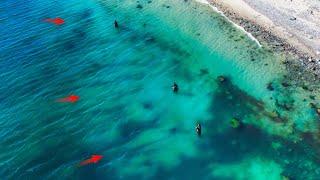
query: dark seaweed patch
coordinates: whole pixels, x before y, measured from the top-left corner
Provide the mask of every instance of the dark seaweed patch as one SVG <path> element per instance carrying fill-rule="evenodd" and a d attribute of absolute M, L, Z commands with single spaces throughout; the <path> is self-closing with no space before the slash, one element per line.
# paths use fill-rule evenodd
<path fill-rule="evenodd" d="M 63 44 L 63 48 L 67 51 L 71 51 L 75 49 L 76 46 L 74 41 L 73 40 L 69 40 Z"/>
<path fill-rule="evenodd" d="M 86 37 L 86 35 L 87 35 L 85 31 L 78 28 L 74 29 L 73 28 L 72 32 L 74 36 L 78 39 L 82 39 Z"/>
<path fill-rule="evenodd" d="M 262 153 L 270 150 L 270 145 L 271 143 L 269 135 L 263 132 L 259 129 L 253 126 L 247 125 L 239 130 L 235 130 L 231 128 L 228 130 L 220 134 L 215 134 L 213 138 L 208 138 L 211 147 L 215 147 L 215 151 L 218 155 L 213 159 L 218 162 L 225 163 L 235 162 L 239 161 L 248 155 L 254 153 Z"/>
<path fill-rule="evenodd" d="M 142 103 L 142 104 L 145 109 L 149 109 L 149 110 L 153 108 L 153 104 L 150 102 L 146 102 Z"/>
<path fill-rule="evenodd" d="M 290 84 L 286 82 L 282 82 L 281 84 L 283 87 L 287 87 L 292 86 Z"/>
<path fill-rule="evenodd" d="M 78 16 L 80 20 L 91 18 L 92 14 L 93 16 L 94 10 L 92 9 L 86 8 L 88 9 L 84 9 L 80 14 L 79 12 L 79 16 Z"/>
<path fill-rule="evenodd" d="M 273 84 L 272 83 L 268 83 L 267 85 L 267 89 L 271 91 L 275 90 L 274 89 Z"/>
<path fill-rule="evenodd" d="M 177 132 L 177 128 L 173 127 L 175 128 L 171 128 L 169 131 L 171 134 L 175 134 Z"/>
<path fill-rule="evenodd" d="M 315 100 L 315 96 L 311 95 L 308 97 L 312 100 Z"/>
<path fill-rule="evenodd" d="M 81 71 L 81 75 L 84 76 L 89 77 L 94 75 L 103 69 L 105 66 L 99 63 L 92 63 L 90 64 Z"/>
<path fill-rule="evenodd" d="M 277 99 L 275 100 L 275 104 L 278 108 L 279 107 L 284 110 L 287 111 L 292 111 L 294 108 L 293 102 L 287 102 L 289 101 L 281 102 Z"/>
<path fill-rule="evenodd" d="M 264 109 L 264 105 L 262 101 L 259 101 L 249 95 L 234 85 L 232 83 L 229 78 L 225 77 L 224 76 L 223 81 L 220 77 L 218 81 L 219 86 L 218 91 L 214 93 L 214 95 L 212 103 L 211 108 L 217 118 L 222 121 L 225 120 L 227 121 L 233 117 L 238 117 L 241 119 L 250 114 L 257 114 L 256 110 L 261 111 Z"/>
<path fill-rule="evenodd" d="M 220 76 L 217 81 L 219 85 L 218 90 L 214 94 L 210 110 L 214 113 L 215 117 L 221 121 L 229 121 L 233 117 L 237 117 L 240 119 L 244 119 L 246 116 L 253 115 L 257 117 L 265 116 L 272 120 L 276 122 L 286 122 L 289 120 L 285 117 L 281 117 L 279 113 L 273 112 L 269 112 L 265 110 L 264 103 L 261 101 L 256 99 L 240 89 L 232 83 L 230 79 L 226 77 Z M 292 106 L 286 105 L 284 107 L 291 110 Z"/>
<path fill-rule="evenodd" d="M 200 69 L 200 76 L 206 75 L 210 73 L 209 72 L 207 68 L 202 68 L 204 69 Z"/>

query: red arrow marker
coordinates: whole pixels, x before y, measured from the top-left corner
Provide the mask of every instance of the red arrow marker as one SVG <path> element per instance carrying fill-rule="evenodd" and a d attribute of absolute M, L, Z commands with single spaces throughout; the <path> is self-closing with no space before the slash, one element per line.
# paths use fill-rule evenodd
<path fill-rule="evenodd" d="M 78 101 L 80 97 L 76 95 L 70 95 L 70 96 L 63 98 L 57 100 L 57 102 L 65 102 L 74 103 Z"/>
<path fill-rule="evenodd" d="M 81 162 L 80 165 L 81 166 L 87 165 L 90 164 L 97 163 L 104 157 L 101 155 L 92 155 L 91 158 Z"/>
<path fill-rule="evenodd" d="M 49 22 L 52 23 L 56 25 L 60 25 L 64 24 L 65 21 L 61 18 L 59 17 L 55 18 L 49 18 L 44 20 L 45 22 Z"/>

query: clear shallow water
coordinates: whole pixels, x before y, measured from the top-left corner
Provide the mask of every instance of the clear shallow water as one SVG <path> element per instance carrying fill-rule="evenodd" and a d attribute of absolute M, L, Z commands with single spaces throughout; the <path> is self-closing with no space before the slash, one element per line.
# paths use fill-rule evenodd
<path fill-rule="evenodd" d="M 55 2 L 29 1 L 21 3 L 6 0 L 0 7 L 6 12 L 0 16 L 1 23 L 6 28 L 1 28 L 1 56 L 0 120 L 0 176 L 6 179 L 154 179 L 254 179 L 280 179 L 284 176 L 300 179 L 306 177 L 313 179 L 319 176 L 319 162 L 316 135 L 318 131 L 316 114 L 309 106 L 309 102 L 318 100 L 310 100 L 309 93 L 295 86 L 284 88 L 281 84 L 284 75 L 290 76 L 282 63 L 285 57 L 263 48 L 259 48 L 256 43 L 207 6 L 191 1 L 132 1 L 95 1 L 59 1 Z M 80 162 L 93 154 L 100 154 L 105 157 L 99 164 L 82 167 L 76 166 Z M 54 100 L 72 93 L 79 95 L 81 99 L 75 104 L 59 104 Z M 46 17 L 63 17 L 67 23 L 58 27 L 42 22 Z M 237 130 L 230 127 L 230 120 L 234 116 L 245 123 L 242 129 Z M 193 130 L 197 122 L 202 122 L 203 136 L 199 139 Z M 181 86 L 178 95 L 171 93 L 171 85 L 175 81 Z M 221 75 L 229 78 L 221 84 L 216 78 Z M 114 18 L 119 21 L 120 29 L 116 30 L 113 26 Z M 270 92 L 266 87 L 270 81 L 276 90 Z"/>

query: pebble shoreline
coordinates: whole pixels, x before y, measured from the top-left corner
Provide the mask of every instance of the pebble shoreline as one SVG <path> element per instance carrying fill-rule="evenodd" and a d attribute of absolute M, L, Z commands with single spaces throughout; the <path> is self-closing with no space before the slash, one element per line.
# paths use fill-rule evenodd
<path fill-rule="evenodd" d="M 257 24 L 249 20 L 245 19 L 237 14 L 231 11 L 220 4 L 210 1 L 209 2 L 210 4 L 217 8 L 224 13 L 224 15 L 232 21 L 244 28 L 246 31 L 250 33 L 261 42 L 265 46 L 271 48 L 274 52 L 283 53 L 294 58 L 300 60 L 296 62 L 293 62 L 288 58 L 283 62 L 286 66 L 290 73 L 290 74 L 295 73 L 295 77 L 292 77 L 295 81 L 300 80 L 306 80 L 310 82 L 315 82 L 320 83 L 320 59 L 315 58 L 308 54 L 301 51 L 295 47 L 288 43 L 283 39 L 275 35 L 269 31 Z M 300 66 L 302 67 L 297 67 L 297 65 Z"/>

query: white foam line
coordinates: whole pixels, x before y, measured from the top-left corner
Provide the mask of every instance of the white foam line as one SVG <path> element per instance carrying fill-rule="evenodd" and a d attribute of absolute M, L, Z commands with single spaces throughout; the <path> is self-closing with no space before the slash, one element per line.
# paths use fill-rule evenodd
<path fill-rule="evenodd" d="M 238 25 L 232 21 L 227 17 L 225 15 L 222 11 L 218 10 L 219 9 L 209 3 L 207 0 L 196 0 L 197 2 L 208 5 L 209 6 L 216 12 L 223 16 L 224 17 L 231 23 L 236 27 L 241 30 L 251 39 L 256 42 L 259 47 L 263 47 L 262 46 L 258 40 L 250 33 L 248 32 L 242 27 Z"/>

